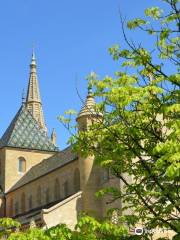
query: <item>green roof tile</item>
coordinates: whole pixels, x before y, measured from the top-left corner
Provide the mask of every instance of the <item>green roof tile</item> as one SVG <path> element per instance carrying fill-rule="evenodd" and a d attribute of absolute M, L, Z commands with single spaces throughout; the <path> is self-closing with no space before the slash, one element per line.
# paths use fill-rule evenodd
<path fill-rule="evenodd" d="M 58 149 L 52 142 L 48 137 L 45 131 L 41 128 L 39 126 L 37 122 L 26 108 L 25 106 L 22 106 L 14 118 L 4 134 L 0 140 L 0 147 L 8 147 L 6 146 L 12 147 L 30 149 L 32 149 L 44 151 L 58 151 Z"/>

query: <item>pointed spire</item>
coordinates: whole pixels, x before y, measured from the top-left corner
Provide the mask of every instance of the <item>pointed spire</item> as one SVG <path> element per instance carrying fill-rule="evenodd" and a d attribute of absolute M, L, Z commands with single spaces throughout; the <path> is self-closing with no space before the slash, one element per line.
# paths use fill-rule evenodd
<path fill-rule="evenodd" d="M 35 65 L 36 67 L 36 61 L 34 49 L 33 48 L 32 54 L 31 65 Z"/>
<path fill-rule="evenodd" d="M 47 131 L 45 124 L 43 113 L 41 99 L 39 90 L 39 86 L 37 77 L 36 60 L 34 51 L 33 49 L 32 56 L 30 67 L 30 74 L 28 88 L 26 100 L 26 105 L 27 109 L 31 112 L 32 115 L 36 120 L 39 124 L 40 127 Z"/>
<path fill-rule="evenodd" d="M 88 130 L 89 126 L 93 124 L 95 122 L 99 121 L 101 118 L 101 121 L 103 116 L 96 108 L 96 104 L 92 91 L 92 85 L 89 85 L 88 90 L 88 96 L 87 94 L 86 100 L 83 107 L 82 106 L 81 110 L 78 115 L 76 119 L 76 120 L 78 124 L 78 130 L 80 131 L 84 131 Z"/>
<path fill-rule="evenodd" d="M 92 94 L 92 88 L 90 87 L 88 87 L 88 94 L 86 98 L 86 100 L 83 107 L 82 108 L 78 115 L 78 118 L 82 116 L 89 115 L 97 115 L 97 112 L 96 114 L 94 107 L 95 109 L 95 103 L 96 105 L 94 98 Z"/>
<path fill-rule="evenodd" d="M 55 129 L 53 128 L 51 136 L 51 140 L 54 145 L 56 144 L 56 139 L 57 137 Z"/>

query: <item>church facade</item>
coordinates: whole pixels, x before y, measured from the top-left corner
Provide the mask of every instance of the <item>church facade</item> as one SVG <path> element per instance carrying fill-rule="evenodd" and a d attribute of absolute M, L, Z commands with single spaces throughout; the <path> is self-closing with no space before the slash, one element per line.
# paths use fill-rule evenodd
<path fill-rule="evenodd" d="M 44 118 L 37 77 L 37 69 L 35 56 L 33 52 L 30 68 L 30 74 L 27 95 L 16 115 L 3 135 L 0 140 L 0 217 L 11 217 L 20 221 L 25 228 L 29 226 L 33 220 L 37 225 L 43 227 L 49 227 L 54 226 L 60 223 L 66 223 L 70 228 L 74 227 L 77 221 L 77 217 L 80 212 L 84 212 L 95 215 L 100 218 L 106 216 L 107 208 L 120 207 L 121 203 L 117 201 L 107 205 L 107 198 L 99 199 L 95 198 L 95 193 L 100 189 L 106 186 L 113 186 L 120 187 L 120 182 L 117 178 L 110 176 L 106 170 L 94 165 L 94 161 L 93 157 L 84 158 L 77 153 L 73 153 L 71 145 L 60 152 L 56 144 L 56 134 L 54 130 L 49 138 L 48 136 Z M 95 120 L 99 117 L 94 111 L 95 100 L 89 91 L 84 105 L 79 113 L 77 120 L 80 131 L 86 129 Z"/>

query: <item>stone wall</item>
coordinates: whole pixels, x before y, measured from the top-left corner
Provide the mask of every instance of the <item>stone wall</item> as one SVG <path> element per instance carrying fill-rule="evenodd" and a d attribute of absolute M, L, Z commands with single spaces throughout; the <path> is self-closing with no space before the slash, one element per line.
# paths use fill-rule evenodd
<path fill-rule="evenodd" d="M 113 187 L 119 189 L 122 187 L 122 183 L 121 183 L 120 179 L 117 178 L 111 175 L 107 170 L 103 169 L 102 170 L 102 175 L 101 186 L 102 190 L 104 188 Z M 108 210 L 114 208 L 118 208 L 121 212 L 122 204 L 120 200 L 121 199 L 115 200 L 117 201 L 112 201 L 113 197 L 105 195 L 102 199 L 102 215 L 103 217 L 107 217 Z"/>
<path fill-rule="evenodd" d="M 4 162 L 5 168 L 4 172 L 3 189 L 6 193 L 23 175 L 23 173 L 19 173 L 18 170 L 18 166 L 19 158 L 21 157 L 25 159 L 26 161 L 26 171 L 27 171 L 33 166 L 39 163 L 43 160 L 50 157 L 51 156 L 55 154 L 51 152 L 36 151 L 30 150 L 26 150 L 11 148 L 5 148 L 4 151 L 4 155 L 2 158 L 2 162 Z"/>
<path fill-rule="evenodd" d="M 76 183 L 74 179 L 74 175 L 78 168 L 78 162 L 79 161 L 75 160 L 66 165 L 51 172 L 43 176 L 42 176 L 35 180 L 13 191 L 6 194 L 6 212 L 8 217 L 15 216 L 32 210 L 60 200 L 65 198 L 77 192 L 77 188 Z M 18 206 L 18 212 L 17 209 L 17 204 Z"/>
<path fill-rule="evenodd" d="M 81 192 L 79 192 L 73 195 L 61 202 L 48 209 L 43 209 L 42 212 L 42 218 L 44 223 L 47 228 L 49 228 L 58 224 L 63 223 L 67 224 L 69 228 L 74 229 L 75 225 L 76 225 L 77 221 L 78 214 L 82 211 L 82 203 Z"/>

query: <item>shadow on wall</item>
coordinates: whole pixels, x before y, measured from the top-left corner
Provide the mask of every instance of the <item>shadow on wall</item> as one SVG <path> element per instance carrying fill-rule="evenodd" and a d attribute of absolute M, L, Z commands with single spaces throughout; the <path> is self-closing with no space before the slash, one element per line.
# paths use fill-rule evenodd
<path fill-rule="evenodd" d="M 76 209 L 77 217 L 81 214 L 83 210 L 82 201 L 82 194 L 81 197 L 77 199 L 76 204 Z"/>
<path fill-rule="evenodd" d="M 0 217 L 4 217 L 5 215 L 5 203 L 4 194 L 2 193 L 0 193 Z"/>

